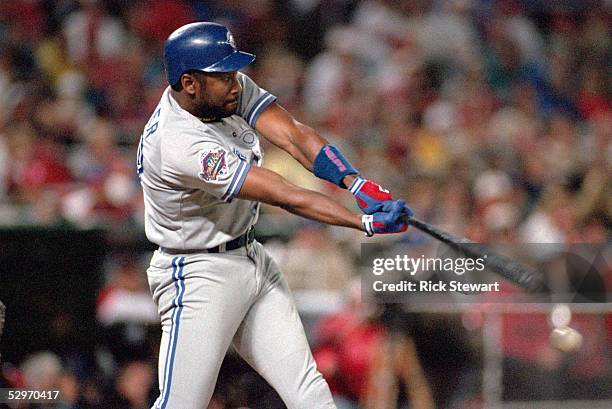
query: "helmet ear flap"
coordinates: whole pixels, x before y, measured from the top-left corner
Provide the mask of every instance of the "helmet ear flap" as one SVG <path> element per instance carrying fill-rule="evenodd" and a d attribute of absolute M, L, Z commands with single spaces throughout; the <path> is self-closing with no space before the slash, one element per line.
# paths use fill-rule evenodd
<path fill-rule="evenodd" d="M 184 88 L 182 82 L 182 78 L 184 74 L 187 74 L 187 72 L 182 74 L 181 75 L 178 80 L 174 84 L 170 84 L 171 88 L 175 91 L 179 92 L 183 90 Z"/>

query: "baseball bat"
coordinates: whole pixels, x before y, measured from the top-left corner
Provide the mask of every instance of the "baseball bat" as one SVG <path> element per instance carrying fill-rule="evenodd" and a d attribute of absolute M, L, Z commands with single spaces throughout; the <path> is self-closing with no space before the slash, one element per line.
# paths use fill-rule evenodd
<path fill-rule="evenodd" d="M 535 292 L 545 290 L 546 286 L 542 276 L 535 271 L 509 258 L 495 253 L 483 245 L 476 243 L 464 238 L 459 238 L 428 223 L 410 216 L 405 216 L 407 223 L 412 226 L 446 244 L 455 250 L 460 252 L 469 258 L 474 259 L 481 259 L 486 267 L 512 282 L 522 287 L 530 292 Z"/>

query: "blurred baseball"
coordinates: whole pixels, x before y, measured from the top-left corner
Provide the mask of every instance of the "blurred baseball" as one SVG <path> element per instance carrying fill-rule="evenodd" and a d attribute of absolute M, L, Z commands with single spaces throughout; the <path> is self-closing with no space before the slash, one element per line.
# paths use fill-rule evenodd
<path fill-rule="evenodd" d="M 577 350 L 581 347 L 583 340 L 582 335 L 577 331 L 571 328 L 566 326 L 562 326 L 554 329 L 550 335 L 550 342 L 552 346 L 564 352 L 572 352 Z"/>

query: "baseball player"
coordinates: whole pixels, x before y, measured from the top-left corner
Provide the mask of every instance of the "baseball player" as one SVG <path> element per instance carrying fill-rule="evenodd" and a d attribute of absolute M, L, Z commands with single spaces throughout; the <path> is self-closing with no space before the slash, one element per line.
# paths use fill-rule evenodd
<path fill-rule="evenodd" d="M 143 131 L 138 149 L 137 168 L 144 194 L 146 236 L 158 246 L 147 271 L 150 288 L 161 318 L 163 332 L 159 356 L 159 376 L 160 394 L 154 405 L 155 409 L 203 409 L 210 400 L 222 361 L 230 345 L 274 387 L 290 409 L 335 408 L 328 386 L 316 367 L 290 292 L 276 264 L 253 237 L 253 226 L 257 221 L 260 201 L 281 207 L 295 214 L 325 223 L 363 230 L 367 235 L 404 232 L 407 228 L 402 215 L 411 213 L 403 201 L 393 201 L 391 194 L 376 184 L 363 178 L 338 150 L 310 128 L 298 122 L 275 102 L 275 97 L 259 87 L 247 76 L 237 71 L 255 60 L 254 55 L 237 50 L 231 33 L 222 25 L 200 22 L 182 26 L 166 39 L 164 59 L 169 85 Z M 365 214 L 357 215 L 325 195 L 298 187 L 272 171 L 262 168 L 263 153 L 259 141 L 261 135 L 284 150 L 317 176 L 350 190 Z"/>

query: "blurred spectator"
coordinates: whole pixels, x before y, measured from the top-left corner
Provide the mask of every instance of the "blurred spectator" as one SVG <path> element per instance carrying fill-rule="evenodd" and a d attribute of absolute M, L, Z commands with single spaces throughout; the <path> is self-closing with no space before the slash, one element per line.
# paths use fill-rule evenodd
<path fill-rule="evenodd" d="M 158 44 L 162 43 L 176 28 L 188 23 L 196 20 L 196 17 L 188 3 L 182 0 L 155 0 L 144 2 L 140 1 L 126 7 L 130 14 L 130 21 L 133 32 L 145 40 L 153 41 Z"/>
<path fill-rule="evenodd" d="M 67 43 L 67 49 L 70 60 L 86 68 L 90 64 L 95 64 L 100 60 L 109 59 L 117 56 L 124 50 L 125 42 L 125 33 L 120 21 L 106 12 L 103 3 L 90 0 L 83 0 L 81 4 L 81 8 L 69 14 L 64 21 L 63 30 Z"/>
<path fill-rule="evenodd" d="M 322 117 L 337 104 L 348 96 L 349 89 L 357 84 L 363 75 L 359 70 L 357 44 L 359 33 L 347 27 L 334 27 L 326 34 L 326 41 L 327 49 L 315 58 L 310 65 L 307 72 L 304 87 L 304 101 L 307 111 L 316 118 Z"/>
<path fill-rule="evenodd" d="M 340 247 L 332 238 L 330 231 L 318 223 L 305 221 L 299 224 L 289 243 L 279 248 L 271 249 L 274 256 L 290 287 L 295 290 L 314 290 L 339 291 L 345 287 L 350 279 L 354 274 L 355 267 L 347 252 Z M 315 267 L 311 261 L 318 260 Z"/>
<path fill-rule="evenodd" d="M 106 223 L 118 220 L 128 221 L 132 214 L 132 202 L 138 195 L 138 189 L 132 174 L 132 168 L 129 157 L 116 145 L 117 139 L 117 132 L 112 123 L 101 118 L 97 118 L 88 123 L 84 131 L 84 144 L 75 149 L 70 156 L 69 161 L 74 173 L 84 184 L 81 188 L 73 191 L 66 198 L 66 214 L 76 223 L 83 225 L 89 225 L 95 222 Z M 92 220 L 92 213 L 97 216 Z"/>
<path fill-rule="evenodd" d="M 257 74 L 262 80 L 261 86 L 279 98 L 280 103 L 290 111 L 293 112 L 301 108 L 300 102 L 301 81 L 303 76 L 304 66 L 304 62 L 296 55 L 286 48 L 276 44 L 276 46 L 272 46 L 262 55 L 258 56 L 259 66 Z"/>
<path fill-rule="evenodd" d="M 21 371 L 23 375 L 24 384 L 23 387 L 31 389 L 46 390 L 52 390 L 57 389 L 59 376 L 62 374 L 63 368 L 61 361 L 55 354 L 48 352 L 40 352 L 32 355 L 21 364 Z"/>
<path fill-rule="evenodd" d="M 136 358 L 147 359 L 155 355 L 154 350 L 157 346 L 159 334 L 159 316 L 155 305 L 150 296 L 142 264 L 130 256 L 119 256 L 117 262 L 110 263 L 112 267 L 109 273 L 110 280 L 100 292 L 97 304 L 97 319 L 105 327 L 105 334 L 104 345 L 110 353 L 110 362 L 106 363 L 107 371 L 119 364 Z"/>
<path fill-rule="evenodd" d="M 386 334 L 383 326 L 373 319 L 374 306 L 362 302 L 360 287 L 355 280 L 350 287 L 346 306 L 343 310 L 322 319 L 314 330 L 316 343 L 316 347 L 313 352 L 318 368 L 326 379 L 336 402 L 341 408 L 353 409 L 365 402 L 366 398 L 371 367 L 377 349 L 381 347 Z"/>
<path fill-rule="evenodd" d="M 432 394 L 418 358 L 417 352 L 412 338 L 390 333 L 377 316 L 377 307 L 361 300 L 361 287 L 358 280 L 353 280 L 349 288 L 347 305 L 340 311 L 322 319 L 317 325 L 315 332 L 317 346 L 313 352 L 319 369 L 328 382 L 338 407 L 344 409 L 364 408 L 369 409 L 401 407 L 406 404 L 415 409 L 434 409 L 434 404 Z"/>
<path fill-rule="evenodd" d="M 561 378 L 563 359 L 562 353 L 551 346 L 548 339 L 550 328 L 545 314 L 503 314 L 504 373 L 513 375 L 507 377 L 504 383 L 504 400 L 543 400 L 552 399 L 562 392 L 563 382 Z M 522 374 L 529 374 L 527 377 Z"/>
<path fill-rule="evenodd" d="M 153 393 L 152 388 L 154 384 L 154 370 L 150 362 L 144 361 L 133 361 L 127 363 L 118 370 L 118 375 L 114 384 L 114 388 L 105 398 L 105 407 L 116 409 L 149 409 L 154 402 Z"/>
<path fill-rule="evenodd" d="M 27 124 L 18 124 L 8 130 L 7 134 L 11 156 L 10 185 L 11 194 L 26 205 L 35 202 L 45 188 L 61 189 L 73 179 L 70 172 L 61 160 L 63 154 L 62 147 L 55 144 L 50 140 L 37 138 L 35 129 Z"/>
<path fill-rule="evenodd" d="M 98 320 L 104 325 L 111 325 L 118 322 L 149 323 L 157 323 L 159 319 L 155 305 L 150 298 L 147 283 L 140 263 L 128 256 L 123 256 L 109 274 L 110 282 L 102 289 L 98 298 L 97 306 Z"/>

